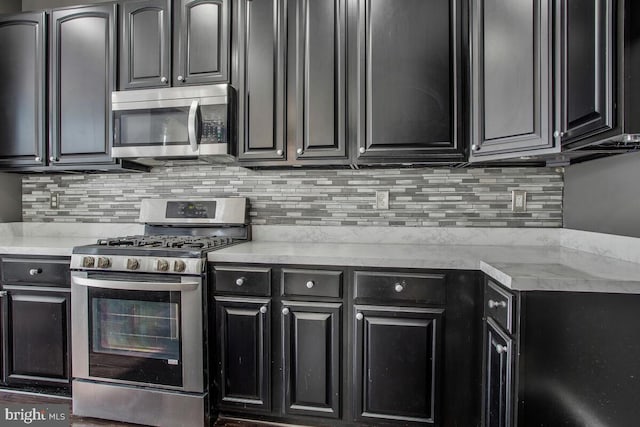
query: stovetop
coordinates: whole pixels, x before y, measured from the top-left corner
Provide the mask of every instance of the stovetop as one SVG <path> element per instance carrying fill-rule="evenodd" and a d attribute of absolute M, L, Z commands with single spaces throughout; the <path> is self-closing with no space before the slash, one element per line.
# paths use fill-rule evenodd
<path fill-rule="evenodd" d="M 234 239 L 230 237 L 206 236 L 181 236 L 159 235 L 135 235 L 122 237 L 103 239 L 98 240 L 97 245 L 99 246 L 149 249 L 150 248 L 172 248 L 194 250 L 204 250 L 223 247 L 232 244 Z"/>

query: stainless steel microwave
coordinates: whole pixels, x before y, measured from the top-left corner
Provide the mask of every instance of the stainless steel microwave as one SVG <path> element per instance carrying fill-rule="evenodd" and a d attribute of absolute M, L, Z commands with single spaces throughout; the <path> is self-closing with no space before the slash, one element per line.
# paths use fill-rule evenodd
<path fill-rule="evenodd" d="M 234 89 L 228 84 L 122 91 L 112 92 L 113 132 L 112 157 L 129 159 L 148 164 L 155 164 L 159 161 L 196 158 L 214 162 L 230 162 L 235 160 L 233 149 L 233 111 Z"/>

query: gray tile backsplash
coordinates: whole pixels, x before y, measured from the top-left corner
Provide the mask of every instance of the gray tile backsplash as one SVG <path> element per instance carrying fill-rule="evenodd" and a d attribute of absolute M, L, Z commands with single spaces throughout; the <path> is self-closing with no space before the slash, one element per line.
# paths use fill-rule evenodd
<path fill-rule="evenodd" d="M 251 204 L 250 216 L 253 224 L 372 225 L 475 227 L 562 227 L 563 174 L 561 170 L 546 168 L 514 168 L 460 169 L 426 168 L 342 170 L 252 170 L 234 166 L 168 164 L 146 173 L 106 174 L 31 175 L 23 177 L 23 222 L 137 222 L 141 198 L 191 198 L 221 196 L 247 196 Z M 522 213 L 511 212 L 511 191 L 515 189 L 527 190 L 527 211 Z M 375 210 L 375 190 L 388 190 L 390 194 L 390 210 Z M 60 192 L 60 207 L 52 210 L 49 205 L 49 192 Z"/>

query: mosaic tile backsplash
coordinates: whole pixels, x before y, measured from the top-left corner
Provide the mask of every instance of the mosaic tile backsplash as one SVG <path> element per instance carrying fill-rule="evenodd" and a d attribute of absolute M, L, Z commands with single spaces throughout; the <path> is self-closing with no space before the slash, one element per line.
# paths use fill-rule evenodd
<path fill-rule="evenodd" d="M 563 174 L 561 170 L 546 168 L 520 168 L 454 169 L 432 168 L 339 170 L 252 170 L 234 166 L 168 164 L 145 173 L 66 175 L 28 175 L 23 178 L 23 222 L 137 222 L 141 198 L 192 198 L 218 196 L 247 196 L 251 204 L 250 216 L 253 224 L 324 225 L 350 225 L 456 227 L 562 227 Z M 511 212 L 511 191 L 515 189 L 527 190 L 527 211 L 522 213 Z M 390 205 L 388 210 L 375 210 L 376 190 L 389 190 Z M 51 209 L 49 204 L 50 192 L 59 192 L 59 209 Z"/>

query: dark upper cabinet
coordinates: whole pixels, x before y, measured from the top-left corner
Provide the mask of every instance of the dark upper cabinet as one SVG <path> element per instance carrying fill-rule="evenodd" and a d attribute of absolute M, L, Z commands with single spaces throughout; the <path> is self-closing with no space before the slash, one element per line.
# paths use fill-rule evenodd
<path fill-rule="evenodd" d="M 120 8 L 120 47 L 119 86 L 120 90 L 131 89 L 169 86 L 171 82 L 171 10 L 171 0 L 139 0 L 122 2 Z"/>
<path fill-rule="evenodd" d="M 269 299 L 262 299 L 216 297 L 216 310 L 218 345 L 217 344 L 218 371 L 216 375 L 218 383 L 218 407 L 222 409 L 266 413 L 271 412 L 270 349 L 271 335 Z"/>
<path fill-rule="evenodd" d="M 473 0 L 471 11 L 471 40 L 472 86 L 471 95 L 472 147 L 469 160 L 477 161 L 556 152 L 560 151 L 559 134 L 554 138 L 554 127 L 557 120 L 554 111 L 553 79 L 554 75 L 553 60 L 553 17 L 552 2 L 548 0 L 525 1 L 493 0 Z"/>
<path fill-rule="evenodd" d="M 356 420 L 383 421 L 408 425 L 440 425 L 438 410 L 439 386 L 439 376 L 441 360 L 442 309 L 423 309 L 419 308 L 360 306 L 356 305 L 354 345 L 354 391 Z"/>
<path fill-rule="evenodd" d="M 331 164 L 347 163 L 346 90 L 346 40 L 347 0 L 288 0 L 288 92 L 287 142 L 290 156 L 300 160 L 317 160 L 328 159 Z"/>
<path fill-rule="evenodd" d="M 617 3 L 613 0 L 565 0 L 560 3 L 560 43 L 559 50 L 561 69 L 561 97 L 562 117 L 561 128 L 564 144 L 611 130 L 616 126 L 616 74 L 615 70 L 616 52 L 615 44 Z"/>
<path fill-rule="evenodd" d="M 63 168 L 68 165 L 87 164 L 114 163 L 110 155 L 112 137 L 111 120 L 111 93 L 115 87 L 116 19 L 116 4 L 54 10 L 51 14 L 50 41 L 50 107 L 49 116 L 50 138 L 50 166 Z"/>
<path fill-rule="evenodd" d="M 230 0 L 175 0 L 174 5 L 174 30 L 173 85 L 180 85 L 187 84 L 194 85 L 229 81 L 229 35 L 230 13 Z"/>
<path fill-rule="evenodd" d="M 286 158 L 285 147 L 285 32 L 285 0 L 240 0 L 237 4 L 237 17 L 238 27 L 237 38 L 238 60 L 238 130 L 239 160 L 244 161 L 282 161 Z"/>
<path fill-rule="evenodd" d="M 461 1 L 437 0 L 354 0 L 352 6 L 351 18 L 354 24 L 349 26 L 350 65 L 350 105 L 353 122 L 351 136 L 356 142 L 356 160 L 360 163 L 385 163 L 463 160 L 464 153 L 462 127 L 462 46 Z"/>
<path fill-rule="evenodd" d="M 45 83 L 46 69 L 46 17 L 44 12 L 0 16 L 0 90 L 0 168 L 8 168 L 26 166 L 41 166 L 45 164 L 46 142 L 46 130 L 45 111 L 46 87 Z"/>
<path fill-rule="evenodd" d="M 292 415 L 306 415 L 327 418 L 340 418 L 341 349 L 341 303 L 322 303 L 283 301 L 282 322 L 285 401 L 285 413 Z"/>

